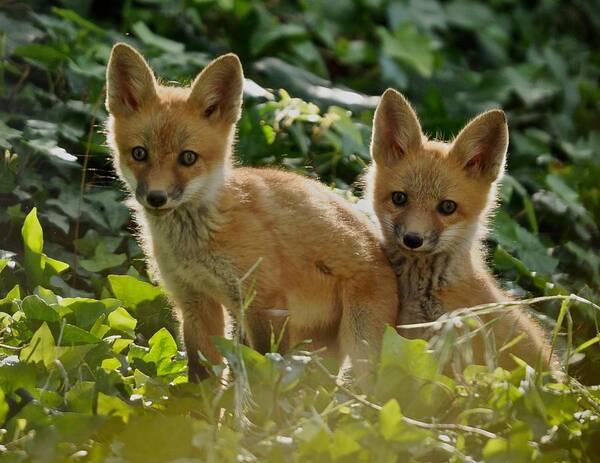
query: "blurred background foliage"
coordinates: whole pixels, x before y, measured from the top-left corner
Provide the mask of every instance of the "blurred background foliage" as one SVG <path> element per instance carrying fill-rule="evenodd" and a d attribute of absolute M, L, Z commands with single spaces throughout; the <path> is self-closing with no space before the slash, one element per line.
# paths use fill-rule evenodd
<path fill-rule="evenodd" d="M 31 356 L 46 366 L 24 373 L 24 384 L 8 384 L 0 366 L 0 381 L 7 395 L 45 379 L 44 393 L 54 392 L 46 406 L 70 407 L 68 392 L 77 403 L 121 417 L 132 413 L 114 394 L 139 394 L 147 379 L 162 375 L 172 380 L 185 369 L 180 360 L 172 370 L 157 371 L 163 357 L 152 353 L 152 338 L 169 361 L 178 355 L 164 326 L 175 333 L 165 297 L 148 282 L 142 254 L 135 242 L 123 192 L 113 173 L 103 133 L 105 68 L 112 44 L 124 40 L 140 49 L 164 82 L 188 83 L 211 58 L 231 50 L 240 56 L 248 79 L 236 153 L 240 162 L 249 165 L 281 165 L 326 182 L 353 200 L 360 195 L 359 178 L 369 160 L 370 125 L 378 94 L 390 86 L 402 91 L 416 107 L 425 130 L 434 137 L 451 138 L 469 119 L 487 108 L 502 107 L 508 114 L 511 136 L 509 164 L 489 242 L 490 261 L 505 286 L 519 297 L 575 293 L 598 303 L 600 288 L 600 48 L 599 1 L 435 0 L 312 0 L 288 1 L 216 0 L 77 0 L 17 2 L 4 0 L 0 2 L 0 290 L 5 356 L 38 342 L 69 342 L 80 349 L 67 354 L 65 371 L 44 376 L 60 356 Z M 587 384 L 600 382 L 598 313 L 592 307 L 573 303 L 561 335 L 570 372 Z M 492 461 L 505 443 L 541 439 L 544 434 L 520 435 L 516 426 L 502 443 L 492 445 L 486 458 Z M 561 304 L 537 305 L 539 319 L 552 330 Z M 93 377 L 78 371 L 79 382 L 63 383 L 80 359 L 85 359 Z M 406 451 L 413 458 L 447 461 L 443 448 L 418 456 L 407 443 Z M 197 432 L 199 424 L 171 416 L 172 424 Z M 15 419 L 10 421 L 11 438 L 27 435 Z M 12 414 L 19 397 L 6 400 Z M 328 455 L 334 461 L 354 453 Z M 576 457 L 585 462 L 583 446 Z M 10 368 L 28 367 L 27 361 Z"/>

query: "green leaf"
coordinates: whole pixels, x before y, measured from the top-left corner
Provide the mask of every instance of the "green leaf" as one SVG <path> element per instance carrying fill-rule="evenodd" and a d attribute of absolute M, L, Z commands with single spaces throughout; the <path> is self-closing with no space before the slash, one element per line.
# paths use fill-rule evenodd
<path fill-rule="evenodd" d="M 0 390 L 3 390 L 7 395 L 21 388 L 27 390 L 31 390 L 35 388 L 37 378 L 35 365 L 27 364 L 20 362 L 22 363 L 8 364 L 0 366 Z"/>
<path fill-rule="evenodd" d="M 554 174 L 546 175 L 546 182 L 553 192 L 557 194 L 577 217 L 582 222 L 590 224 L 594 223 L 594 219 L 590 215 L 590 214 L 581 203 L 578 193 L 574 190 L 566 183 L 564 178 Z"/>
<path fill-rule="evenodd" d="M 302 25 L 290 23 L 291 24 L 280 24 L 270 30 L 266 33 L 262 32 L 253 35 L 250 42 L 252 54 L 256 56 L 261 55 L 262 51 L 274 43 L 282 40 L 295 39 L 305 37 L 307 33 L 306 29 Z"/>
<path fill-rule="evenodd" d="M 532 437 L 532 430 L 526 423 L 516 421 L 511 427 L 508 439 L 502 438 L 495 438 L 488 441 L 483 449 L 484 463 L 501 463 L 510 461 L 512 463 L 527 463 L 531 461 L 534 450 L 529 441 Z"/>
<path fill-rule="evenodd" d="M 8 403 L 6 402 L 4 390 L 0 389 L 0 422 L 4 423 L 7 415 L 9 412 L 9 408 L 10 410 Z"/>
<path fill-rule="evenodd" d="M 47 324 L 44 322 L 34 334 L 29 344 L 23 348 L 20 354 L 21 361 L 34 363 L 41 362 L 48 368 L 52 366 L 56 357 L 54 338 Z"/>
<path fill-rule="evenodd" d="M 75 240 L 77 250 L 86 256 L 93 256 L 101 252 L 105 252 L 114 253 L 123 241 L 123 236 L 105 236 L 101 235 L 96 231 L 90 228 L 82 238 Z M 108 204 L 110 200 L 106 200 Z M 108 208 L 109 204 L 106 205 Z"/>
<path fill-rule="evenodd" d="M 333 438 L 330 447 L 330 454 L 332 459 L 336 461 L 355 453 L 361 450 L 361 446 L 351 437 L 346 433 L 340 430 L 336 430 L 333 435 Z"/>
<path fill-rule="evenodd" d="M 52 68 L 63 62 L 68 60 L 69 56 L 50 45 L 35 43 L 25 45 L 15 48 L 15 54 L 23 58 L 27 58 L 37 62 L 42 65 L 51 67 Z"/>
<path fill-rule="evenodd" d="M 108 321 L 111 328 L 120 331 L 127 333 L 133 336 L 135 328 L 137 324 L 137 320 L 128 313 L 126 309 L 120 307 L 112 311 L 108 316 Z"/>
<path fill-rule="evenodd" d="M 43 284 L 44 262 L 42 255 L 43 245 L 43 234 L 42 229 L 37 217 L 37 209 L 34 207 L 26 217 L 22 229 L 22 236 L 25 248 L 24 259 L 24 264 L 29 282 L 32 287 Z"/>
<path fill-rule="evenodd" d="M 391 399 L 383 406 L 379 413 L 379 427 L 381 433 L 386 440 L 391 440 L 397 432 L 399 426 L 403 419 L 399 404 L 395 399 Z"/>
<path fill-rule="evenodd" d="M 171 373 L 169 368 L 172 359 L 177 353 L 177 345 L 169 331 L 165 328 L 162 328 L 152 336 L 149 341 L 150 351 L 144 356 L 143 360 L 146 362 L 153 362 L 157 367 L 157 374 L 159 375 Z"/>
<path fill-rule="evenodd" d="M 59 274 L 63 272 L 69 268 L 69 265 L 66 263 L 49 257 L 44 254 L 43 259 L 45 268 L 44 268 L 46 276 L 46 280 L 49 280 L 49 277 L 53 275 Z"/>
<path fill-rule="evenodd" d="M 382 49 L 384 54 L 397 60 L 413 69 L 424 77 L 429 77 L 433 74 L 434 66 L 434 47 L 431 39 L 427 36 L 420 33 L 416 30 L 415 26 L 409 23 L 404 23 L 395 30 L 393 35 L 389 33 L 387 29 L 380 27 L 376 28 L 376 33 L 382 43 Z"/>
<path fill-rule="evenodd" d="M 71 345 L 94 344 L 101 342 L 98 338 L 89 332 L 76 326 L 67 323 L 64 327 L 61 342 L 62 345 Z"/>
<path fill-rule="evenodd" d="M 448 22 L 466 29 L 478 31 L 482 24 L 491 24 L 494 20 L 494 12 L 487 6 L 479 2 L 467 0 L 454 0 L 446 5 L 445 10 Z"/>
<path fill-rule="evenodd" d="M 126 423 L 129 417 L 133 412 L 133 408 L 117 397 L 108 395 L 107 395 L 99 391 L 97 401 L 97 413 L 100 415 L 118 416 L 123 418 Z"/>
<path fill-rule="evenodd" d="M 70 410 L 71 411 L 81 413 L 86 413 L 90 414 L 92 411 L 93 403 L 95 392 L 95 383 L 90 381 L 80 381 L 73 386 L 65 395 L 65 399 Z"/>
<path fill-rule="evenodd" d="M 10 140 L 14 139 L 21 136 L 22 132 L 20 130 L 14 129 L 8 126 L 0 119 L 0 148 L 8 148 L 12 147 Z"/>
<path fill-rule="evenodd" d="M 380 361 L 375 388 L 375 396 L 384 402 L 393 398 L 397 400 L 404 413 L 411 416 L 415 414 L 421 415 L 432 414 L 441 411 L 445 405 L 453 399 L 453 392 L 454 384 L 452 380 L 438 373 L 439 366 L 435 358 L 428 350 L 427 342 L 420 339 L 409 340 L 399 335 L 393 327 L 387 327 L 384 335 Z"/>
<path fill-rule="evenodd" d="M 549 254 L 548 250 L 536 235 L 533 234 L 521 226 L 515 221 L 504 211 L 499 211 L 494 220 L 495 224 L 493 235 L 497 242 L 504 248 L 510 251 L 516 251 L 518 256 L 529 269 L 545 274 L 552 274 L 558 265 L 558 260 Z"/>
<path fill-rule="evenodd" d="M 81 267 L 88 271 L 93 272 L 101 272 L 105 270 L 119 266 L 125 263 L 128 257 L 124 254 L 115 254 L 104 252 L 106 253 L 96 254 L 93 259 L 83 259 L 79 261 Z"/>
<path fill-rule="evenodd" d="M 77 326 L 86 330 L 91 328 L 101 315 L 108 313 L 109 309 L 113 309 L 119 306 L 117 305 L 113 305 L 119 301 L 109 299 L 101 301 L 88 298 L 63 298 L 60 302 L 61 307 L 65 312 L 69 312 L 75 315 Z"/>
<path fill-rule="evenodd" d="M 6 56 L 12 55 L 16 47 L 32 42 L 40 38 L 44 35 L 41 30 L 36 27 L 29 21 L 19 21 L 13 16 L 8 16 L 2 12 L 0 12 L 0 31 L 10 31 L 10 33 L 4 35 L 5 45 L 3 52 Z"/>
<path fill-rule="evenodd" d="M 68 234 L 70 228 L 70 224 L 68 219 L 65 215 L 52 210 L 47 210 L 42 214 L 42 218 L 44 219 L 54 226 L 61 230 L 63 233 Z"/>
<path fill-rule="evenodd" d="M 22 309 L 28 319 L 50 322 L 55 322 L 59 321 L 61 317 L 57 310 L 46 303 L 43 299 L 36 295 L 26 296 L 22 303 Z"/>
<path fill-rule="evenodd" d="M 134 309 L 141 303 L 145 301 L 151 301 L 163 295 L 162 291 L 157 287 L 149 283 L 137 279 L 128 275 L 108 275 L 108 281 L 111 289 L 116 298 L 122 301 L 125 307 L 130 309 Z"/>
<path fill-rule="evenodd" d="M 19 285 L 17 284 L 8 292 L 4 298 L 0 299 L 0 309 L 6 309 L 6 307 L 4 307 L 12 304 L 14 300 L 18 300 L 21 299 L 21 290 Z"/>
<path fill-rule="evenodd" d="M 183 44 L 157 35 L 152 32 L 145 23 L 139 21 L 132 25 L 132 29 L 138 38 L 147 45 L 151 46 L 168 53 L 179 54 L 183 52 L 185 48 Z"/>
<path fill-rule="evenodd" d="M 85 19 L 72 10 L 55 7 L 52 7 L 52 12 L 61 17 L 81 27 L 81 28 L 90 30 L 97 34 L 103 35 L 107 32 L 105 30 L 99 27 L 92 22 Z"/>
<path fill-rule="evenodd" d="M 202 439 L 208 437 L 207 432 L 211 428 L 202 425 L 196 426 L 199 422 L 195 422 L 188 416 L 181 415 L 173 416 L 157 414 L 153 415 L 133 415 L 128 424 L 119 435 L 119 440 L 122 444 L 122 452 L 124 461 L 139 462 L 170 462 L 191 463 L 198 460 L 202 461 L 202 458 L 191 458 L 192 455 L 198 455 L 197 445 L 201 445 Z M 237 442 L 238 437 L 237 433 L 225 432 L 223 436 L 223 446 L 229 446 L 233 452 L 229 451 L 225 452 L 221 451 L 214 456 L 221 454 L 227 457 L 218 459 L 214 461 L 235 461 L 235 452 L 239 450 Z M 202 447 L 204 451 L 211 452 L 211 443 Z M 177 429 L 175 433 L 165 433 L 166 429 Z"/>
<path fill-rule="evenodd" d="M 112 347 L 113 352 L 118 353 L 120 353 L 128 347 L 133 343 L 133 340 L 120 338 L 115 340 Z"/>
<path fill-rule="evenodd" d="M 95 345 L 91 344 L 85 344 L 83 345 L 57 346 L 55 350 L 56 356 L 61 365 L 66 371 L 75 373 L 81 368 L 85 358 L 91 350 L 95 348 Z"/>

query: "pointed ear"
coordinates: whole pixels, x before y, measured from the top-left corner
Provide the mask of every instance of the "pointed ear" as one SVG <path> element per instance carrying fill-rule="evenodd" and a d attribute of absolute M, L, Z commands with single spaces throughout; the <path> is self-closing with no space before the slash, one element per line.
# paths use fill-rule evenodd
<path fill-rule="evenodd" d="M 234 54 L 227 54 L 217 58 L 209 64 L 194 80 L 188 102 L 197 107 L 201 116 L 214 121 L 219 121 L 234 124 L 239 118 L 241 110 L 244 80 L 242 67 L 238 57 Z"/>
<path fill-rule="evenodd" d="M 483 177 L 491 182 L 497 179 L 501 173 L 505 162 L 509 139 L 507 120 L 505 114 L 502 110 L 491 110 L 480 115 L 465 126 L 455 139 L 450 150 L 449 156 L 454 158 L 467 170 L 472 173 Z"/>
<path fill-rule="evenodd" d="M 421 127 L 415 112 L 402 94 L 393 89 L 388 89 L 384 93 L 375 112 L 371 150 L 372 157 L 376 163 L 384 164 L 393 162 L 412 151 L 417 150 L 421 147 L 423 135 Z"/>
<path fill-rule="evenodd" d="M 107 91 L 106 108 L 112 115 L 123 116 L 129 115 L 157 97 L 156 90 L 156 81 L 150 68 L 140 53 L 130 46 L 124 43 L 118 43 L 112 48 L 107 70 Z"/>

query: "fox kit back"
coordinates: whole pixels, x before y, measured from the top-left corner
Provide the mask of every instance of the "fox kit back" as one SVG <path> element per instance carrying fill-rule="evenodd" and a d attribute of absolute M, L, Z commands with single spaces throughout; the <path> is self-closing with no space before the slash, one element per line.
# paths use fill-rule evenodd
<path fill-rule="evenodd" d="M 400 323 L 407 324 L 432 321 L 451 310 L 487 303 L 504 301 L 509 298 L 498 286 L 485 265 L 482 241 L 486 233 L 486 221 L 496 202 L 496 186 L 503 172 L 508 144 L 508 127 L 504 113 L 499 110 L 488 111 L 471 121 L 451 143 L 429 140 L 423 133 L 415 112 L 401 94 L 391 89 L 385 92 L 375 114 L 373 139 L 371 149 L 374 162 L 369 175 L 369 193 L 383 234 L 384 246 L 396 271 L 402 308 Z M 540 358 L 545 366 L 557 367 L 541 329 L 523 311 L 506 309 L 491 325 L 496 346 L 499 350 L 501 363 L 510 363 L 509 351 L 535 366 Z M 482 341 L 478 338 L 473 345 L 478 362 L 484 358 Z M 523 338 L 508 350 L 500 348 L 518 336 Z"/>
<path fill-rule="evenodd" d="M 214 363 L 222 360 L 209 337 L 224 334 L 225 323 L 224 306 L 235 316 L 243 305 L 247 286 L 241 280 L 251 268 L 256 293 L 246 314 L 244 328 L 251 344 L 262 352 L 269 349 L 271 322 L 266 314 L 276 309 L 286 309 L 289 316 L 287 340 L 290 345 L 312 338 L 315 347 L 323 345 L 341 357 L 349 354 L 354 360 L 367 358 L 370 350 L 379 348 L 384 327 L 395 322 L 397 307 L 397 292 L 395 276 L 383 251 L 376 230 L 344 202 L 320 183 L 293 174 L 271 169 L 232 168 L 231 153 L 236 123 L 240 114 L 243 80 L 241 65 L 235 55 L 225 55 L 210 63 L 188 88 L 165 87 L 158 84 L 147 64 L 139 53 L 125 44 L 117 44 L 113 49 L 107 72 L 108 84 L 107 106 L 110 113 L 108 129 L 116 170 L 137 201 L 130 202 L 140 229 L 139 238 L 151 265 L 168 291 L 181 319 L 191 379 L 203 377 L 206 373 L 197 360 L 200 353 Z"/>

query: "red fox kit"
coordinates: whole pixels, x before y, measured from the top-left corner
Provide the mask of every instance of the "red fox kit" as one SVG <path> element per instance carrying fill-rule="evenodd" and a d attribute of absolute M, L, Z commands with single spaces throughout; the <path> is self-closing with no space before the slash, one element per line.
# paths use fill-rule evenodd
<path fill-rule="evenodd" d="M 169 87 L 158 84 L 151 70 L 141 55 L 127 44 L 116 44 L 112 51 L 107 72 L 108 133 L 116 170 L 136 199 L 132 206 L 140 231 L 140 238 L 150 264 L 155 264 L 159 278 L 169 292 L 181 318 L 191 380 L 207 375 L 197 360 L 198 351 L 215 364 L 222 359 L 209 337 L 224 334 L 224 307 L 236 312 L 242 304 L 239 280 L 261 259 L 255 275 L 255 296 L 248 311 L 246 330 L 251 343 L 260 350 L 267 350 L 269 333 L 265 333 L 260 311 L 285 307 L 289 314 L 288 332 L 290 345 L 310 338 L 354 359 L 366 357 L 365 340 L 371 348 L 378 349 L 385 325 L 394 323 L 398 306 L 395 275 L 382 249 L 376 229 L 321 183 L 293 174 L 273 169 L 233 168 L 232 149 L 236 123 L 241 111 L 243 80 L 241 64 L 235 54 L 224 55 L 210 63 L 197 77 L 189 88 Z"/>
<path fill-rule="evenodd" d="M 451 143 L 428 140 L 422 131 L 415 112 L 400 93 L 389 88 L 383 95 L 375 114 L 371 151 L 374 162 L 369 177 L 369 193 L 383 234 L 384 246 L 397 275 L 401 307 L 399 322 L 405 324 L 433 321 L 444 313 L 459 308 L 507 300 L 508 296 L 497 285 L 486 266 L 482 249 L 482 241 L 486 232 L 486 220 L 496 201 L 496 186 L 503 173 L 508 143 L 508 128 L 505 114 L 500 110 L 489 111 L 472 120 Z M 501 354 L 500 360 L 503 365 L 510 364 L 508 350 L 535 367 L 540 356 L 546 367 L 557 368 L 541 328 L 520 310 L 508 309 L 491 325 L 498 349 L 519 335 L 524 335 L 521 340 Z M 473 347 L 478 360 L 482 360 L 482 339 L 475 339 Z"/>

